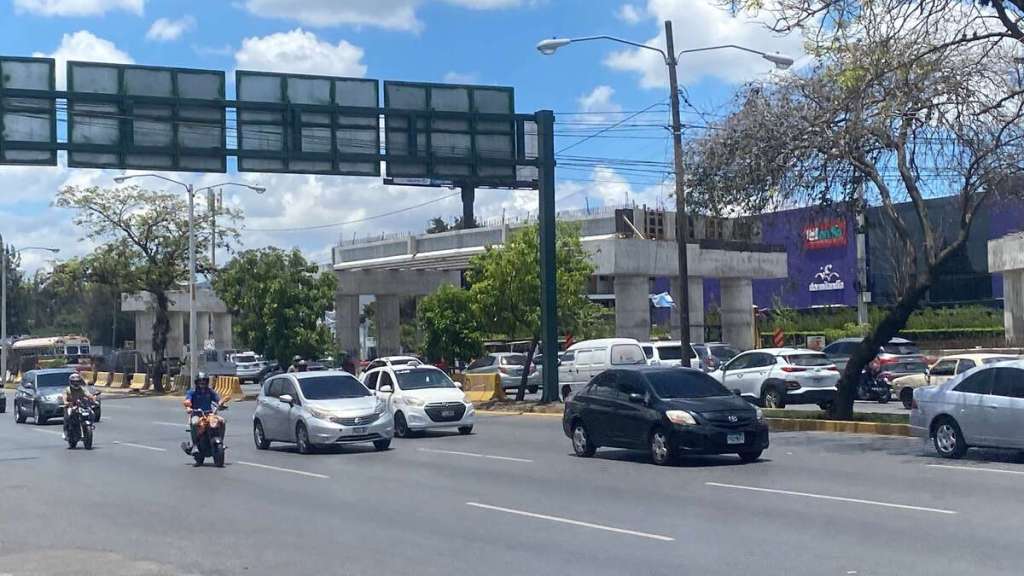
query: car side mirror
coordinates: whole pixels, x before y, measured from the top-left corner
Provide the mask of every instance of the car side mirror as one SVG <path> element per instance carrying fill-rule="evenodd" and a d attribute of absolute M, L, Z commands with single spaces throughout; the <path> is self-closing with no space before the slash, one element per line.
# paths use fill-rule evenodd
<path fill-rule="evenodd" d="M 461 382 L 455 381 L 454 383 L 456 388 L 461 390 L 463 389 L 463 385 Z"/>
<path fill-rule="evenodd" d="M 628 398 L 631 403 L 641 404 L 645 403 L 645 397 L 643 394 L 635 393 L 630 393 Z"/>
<path fill-rule="evenodd" d="M 294 403 L 294 399 L 291 395 L 287 394 L 285 394 L 278 397 L 279 401 L 286 404 L 293 405 Z"/>
<path fill-rule="evenodd" d="M 385 393 L 393 393 L 393 389 L 392 385 L 388 384 L 384 384 L 386 385 L 383 385 L 378 388 L 378 392 Z"/>
<path fill-rule="evenodd" d="M 738 397 L 741 396 L 742 393 L 740 389 L 739 388 L 735 388 L 731 390 L 733 394 Z"/>

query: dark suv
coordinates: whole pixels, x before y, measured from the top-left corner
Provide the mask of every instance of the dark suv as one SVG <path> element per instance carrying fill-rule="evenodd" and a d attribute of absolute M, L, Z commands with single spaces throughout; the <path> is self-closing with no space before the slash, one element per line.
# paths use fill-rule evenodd
<path fill-rule="evenodd" d="M 564 432 L 572 441 L 574 452 L 581 457 L 591 457 L 599 446 L 649 450 L 654 463 L 661 465 L 669 464 L 682 454 L 738 454 L 744 462 L 756 461 L 769 444 L 769 431 L 761 410 L 728 391 L 724 386 L 701 370 L 677 367 L 642 366 L 607 370 L 594 377 L 587 386 L 566 402 L 563 417 Z"/>
<path fill-rule="evenodd" d="M 926 358 L 914 342 L 901 338 L 893 338 L 886 344 L 880 347 L 879 352 L 869 365 L 870 372 L 875 375 L 885 371 L 886 367 L 893 364 L 909 362 L 919 363 L 926 362 Z M 823 351 L 840 371 L 844 370 L 847 363 L 862 339 L 858 338 L 843 338 L 837 340 L 825 347 Z"/>

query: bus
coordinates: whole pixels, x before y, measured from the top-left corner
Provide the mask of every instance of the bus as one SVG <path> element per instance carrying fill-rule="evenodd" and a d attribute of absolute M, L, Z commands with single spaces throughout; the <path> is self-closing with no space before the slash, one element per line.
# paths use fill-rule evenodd
<path fill-rule="evenodd" d="M 91 362 L 91 348 L 88 338 L 75 335 L 38 338 L 26 338 L 15 341 L 10 347 L 13 360 L 12 365 L 17 367 L 22 371 L 30 365 L 34 368 L 39 365 L 40 361 L 59 359 L 66 360 L 67 364 L 87 364 Z"/>

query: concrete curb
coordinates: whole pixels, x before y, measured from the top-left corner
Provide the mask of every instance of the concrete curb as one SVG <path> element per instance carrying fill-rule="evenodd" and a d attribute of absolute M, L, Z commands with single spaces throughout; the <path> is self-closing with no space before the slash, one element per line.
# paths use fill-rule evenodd
<path fill-rule="evenodd" d="M 912 437 L 913 433 L 909 424 L 878 423 L 872 422 L 840 421 L 805 419 L 779 419 L 769 418 L 768 420 L 771 431 L 775 432 L 812 431 L 865 434 Z"/>

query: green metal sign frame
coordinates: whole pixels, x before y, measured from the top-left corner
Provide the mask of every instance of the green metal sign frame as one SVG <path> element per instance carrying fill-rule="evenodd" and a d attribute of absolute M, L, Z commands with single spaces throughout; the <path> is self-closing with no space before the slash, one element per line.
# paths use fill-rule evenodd
<path fill-rule="evenodd" d="M 0 58 L 0 164 L 57 166 L 57 149 L 58 151 L 55 79 L 55 59 L 49 58 L 7 57 Z M 17 120 L 33 116 L 48 123 L 48 140 L 14 140 L 8 138 L 9 126 Z M 25 87 L 19 87 L 11 69 L 21 64 L 33 64 L 48 66 L 48 86 L 44 89 Z"/>

